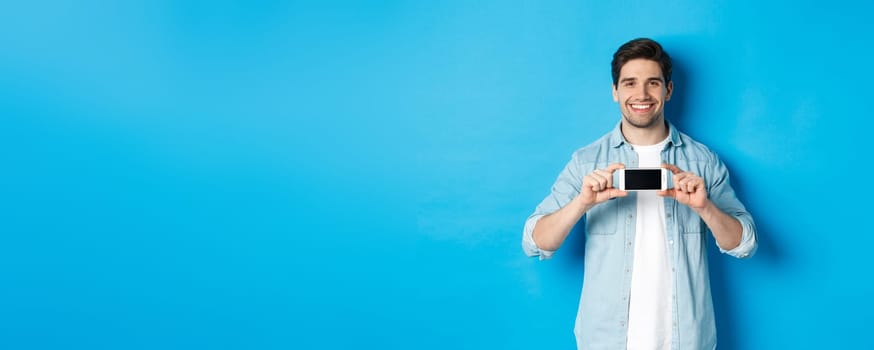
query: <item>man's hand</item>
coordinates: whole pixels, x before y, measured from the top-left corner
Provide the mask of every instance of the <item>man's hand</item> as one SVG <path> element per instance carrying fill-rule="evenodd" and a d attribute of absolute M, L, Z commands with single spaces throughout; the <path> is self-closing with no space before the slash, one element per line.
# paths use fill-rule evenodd
<path fill-rule="evenodd" d="M 690 172 L 685 172 L 674 165 L 668 164 L 663 164 L 662 167 L 670 170 L 673 174 L 673 188 L 663 191 L 658 192 L 658 196 L 672 197 L 680 203 L 685 205 L 697 211 L 703 209 L 707 203 L 707 194 L 704 182 L 702 178 L 695 174 Z"/>
<path fill-rule="evenodd" d="M 625 168 L 624 164 L 620 163 L 614 163 L 609 165 L 606 169 L 597 169 L 585 176 L 583 179 L 579 198 L 587 209 L 613 198 L 627 196 L 627 192 L 617 189 L 613 187 L 613 171 Z"/>

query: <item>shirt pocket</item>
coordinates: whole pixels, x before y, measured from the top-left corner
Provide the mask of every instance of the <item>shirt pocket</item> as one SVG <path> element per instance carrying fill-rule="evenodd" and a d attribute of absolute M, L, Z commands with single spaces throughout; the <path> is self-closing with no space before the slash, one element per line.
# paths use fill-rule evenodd
<path fill-rule="evenodd" d="M 610 235 L 616 233 L 619 219 L 619 199 L 613 199 L 597 205 L 586 212 L 586 233 L 593 235 Z"/>
<path fill-rule="evenodd" d="M 677 222 L 679 231 L 684 234 L 700 234 L 705 231 L 704 228 L 704 224 L 700 217 L 692 210 L 684 205 L 678 203 L 677 217 L 678 221 Z"/>

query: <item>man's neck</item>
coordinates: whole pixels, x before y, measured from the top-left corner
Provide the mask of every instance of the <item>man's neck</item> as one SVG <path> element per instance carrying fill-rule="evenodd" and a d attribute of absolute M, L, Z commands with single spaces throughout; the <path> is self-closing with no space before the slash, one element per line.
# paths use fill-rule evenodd
<path fill-rule="evenodd" d="M 624 120 L 621 121 L 621 130 L 623 135 L 628 142 L 634 145 L 644 146 L 657 144 L 667 138 L 669 131 L 664 120 L 648 128 L 639 128 L 631 125 Z"/>

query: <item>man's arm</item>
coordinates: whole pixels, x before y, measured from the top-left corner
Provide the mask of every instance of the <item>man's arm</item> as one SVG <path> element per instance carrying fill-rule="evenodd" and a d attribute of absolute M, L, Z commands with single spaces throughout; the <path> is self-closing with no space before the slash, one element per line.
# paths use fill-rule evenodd
<path fill-rule="evenodd" d="M 745 229 L 739 217 L 728 214 L 718 205 L 709 199 L 705 183 L 702 178 L 692 172 L 685 172 L 673 165 L 667 164 L 662 166 L 670 170 L 674 175 L 673 180 L 674 188 L 664 191 L 660 191 L 658 195 L 672 197 L 682 204 L 686 205 L 698 214 L 708 227 L 716 240 L 717 244 L 723 252 L 729 252 L 738 248 L 744 241 L 744 232 L 749 231 L 748 248 L 740 249 L 745 251 L 731 254 L 740 257 L 748 257 L 756 247 L 754 227 L 748 214 L 744 212 L 749 228 Z M 737 201 L 727 183 L 720 183 L 721 186 L 728 186 L 726 191 L 731 193 L 713 193 L 719 198 L 729 194 L 736 203 Z M 738 201 L 739 210 L 744 210 Z"/>
<path fill-rule="evenodd" d="M 536 246 L 542 250 L 553 251 L 558 249 L 567 237 L 573 227 L 590 208 L 613 198 L 627 196 L 627 192 L 614 188 L 612 179 L 614 171 L 625 167 L 620 162 L 609 165 L 606 169 L 598 169 L 583 177 L 580 193 L 566 205 L 558 210 L 542 217 L 537 221 L 533 229 L 532 238 Z"/>
<path fill-rule="evenodd" d="M 690 208 L 699 215 L 711 231 L 715 239 L 718 246 L 724 250 L 731 250 L 739 246 L 742 236 L 742 227 L 740 223 L 737 219 L 726 214 L 711 201 L 707 200 L 703 208 Z"/>
<path fill-rule="evenodd" d="M 584 213 L 591 207 L 582 202 L 579 195 L 565 206 L 558 210 L 542 217 L 536 222 L 532 236 L 534 242 L 536 246 L 543 250 L 550 251 L 554 251 L 558 249 L 564 241 L 573 227 L 581 218 Z"/>

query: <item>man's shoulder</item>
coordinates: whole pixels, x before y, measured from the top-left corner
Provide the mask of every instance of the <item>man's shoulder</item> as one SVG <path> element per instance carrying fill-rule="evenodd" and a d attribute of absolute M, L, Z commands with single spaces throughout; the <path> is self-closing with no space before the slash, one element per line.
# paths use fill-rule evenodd
<path fill-rule="evenodd" d="M 682 143 L 682 151 L 688 156 L 692 156 L 704 160 L 713 160 L 718 158 L 718 155 L 705 144 L 696 140 L 683 132 L 677 131 L 679 137 Z"/>
<path fill-rule="evenodd" d="M 598 156 L 611 149 L 611 133 L 609 132 L 598 139 L 584 146 L 579 148 L 573 152 L 573 158 L 584 163 L 594 161 Z"/>

